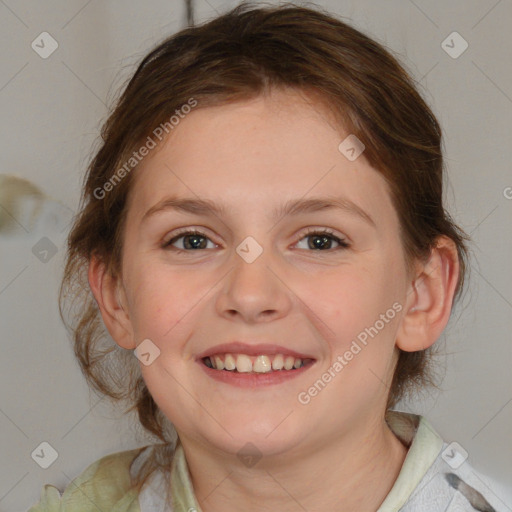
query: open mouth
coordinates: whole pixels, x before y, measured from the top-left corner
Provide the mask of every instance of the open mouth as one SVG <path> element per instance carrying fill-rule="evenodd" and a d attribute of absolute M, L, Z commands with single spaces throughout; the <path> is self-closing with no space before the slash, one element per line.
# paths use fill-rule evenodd
<path fill-rule="evenodd" d="M 246 354 L 219 354 L 202 358 L 203 365 L 215 370 L 232 372 L 237 373 L 260 373 L 285 372 L 297 370 L 314 362 L 314 359 L 304 359 L 287 356 L 281 354 L 250 356 Z"/>

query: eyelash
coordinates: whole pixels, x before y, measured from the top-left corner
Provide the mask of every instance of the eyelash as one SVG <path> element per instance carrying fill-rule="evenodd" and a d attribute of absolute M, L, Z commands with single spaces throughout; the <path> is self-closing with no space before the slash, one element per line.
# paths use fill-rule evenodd
<path fill-rule="evenodd" d="M 330 253 L 339 250 L 343 250 L 349 248 L 350 244 L 345 240 L 338 237 L 329 229 L 325 229 L 317 230 L 313 228 L 310 228 L 300 236 L 295 243 L 297 243 L 303 239 L 314 235 L 321 236 L 327 236 L 339 244 L 339 247 L 333 249 L 323 250 L 312 250 L 308 252 L 326 252 Z M 203 233 L 197 230 L 184 230 L 186 231 L 179 232 L 171 239 L 163 243 L 162 248 L 173 251 L 179 254 L 181 253 L 198 251 L 207 249 L 194 249 L 190 250 L 180 249 L 174 247 L 171 245 L 181 238 L 190 235 L 198 235 L 213 242 L 210 238 Z"/>

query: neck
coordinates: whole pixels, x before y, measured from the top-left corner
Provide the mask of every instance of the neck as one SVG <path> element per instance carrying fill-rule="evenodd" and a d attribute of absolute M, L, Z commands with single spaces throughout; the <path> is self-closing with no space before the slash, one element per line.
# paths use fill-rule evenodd
<path fill-rule="evenodd" d="M 183 445 L 196 498 L 203 512 L 223 512 L 227 510 L 242 510 L 252 512 L 278 509 L 283 512 L 294 512 L 323 509 L 342 512 L 375 512 L 388 494 L 397 478 L 407 453 L 407 449 L 392 432 L 383 418 L 361 429 L 352 429 L 357 433 L 331 439 L 324 439 L 306 452 L 297 450 L 294 454 L 282 454 L 275 456 L 265 456 L 252 468 L 245 467 L 237 457 L 221 458 L 205 451 L 203 447 L 182 438 Z"/>

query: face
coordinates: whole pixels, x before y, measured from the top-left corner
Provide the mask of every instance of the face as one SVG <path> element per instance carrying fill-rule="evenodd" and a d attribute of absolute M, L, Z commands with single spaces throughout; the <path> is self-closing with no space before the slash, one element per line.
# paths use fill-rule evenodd
<path fill-rule="evenodd" d="M 182 120 L 162 147 L 145 158 L 137 170 L 134 192 L 129 199 L 123 251 L 122 286 L 135 346 L 147 339 L 160 353 L 149 365 L 141 364 L 142 375 L 156 403 L 175 426 L 181 438 L 228 453 L 236 453 L 249 441 L 263 454 L 305 453 L 341 435 L 362 432 L 383 413 L 397 354 L 395 342 L 407 289 L 405 265 L 399 234 L 399 222 L 383 177 L 365 161 L 364 153 L 352 162 L 337 147 L 349 135 L 328 119 L 325 112 L 293 92 L 274 92 L 272 96 L 226 106 L 195 109 Z M 192 201 L 208 201 L 214 211 Z M 277 369 L 287 362 L 300 368 Z M 237 370 L 209 368 L 235 365 Z"/>

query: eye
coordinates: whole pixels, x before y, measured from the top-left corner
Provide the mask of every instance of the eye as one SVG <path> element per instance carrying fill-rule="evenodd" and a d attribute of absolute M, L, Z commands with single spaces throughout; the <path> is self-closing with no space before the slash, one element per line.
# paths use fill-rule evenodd
<path fill-rule="evenodd" d="M 328 249 L 332 248 L 330 246 L 334 240 L 339 246 L 332 250 L 342 250 L 348 248 L 349 244 L 344 240 L 333 234 L 333 232 L 327 229 L 319 230 L 311 229 L 313 230 L 308 230 L 303 238 L 299 240 L 298 244 L 303 240 L 308 239 L 307 248 L 322 252 L 327 252 Z"/>
<path fill-rule="evenodd" d="M 213 242 L 202 232 L 195 230 L 187 230 L 179 233 L 167 241 L 163 243 L 162 247 L 166 249 L 171 249 L 177 252 L 188 252 L 207 249 L 208 241 L 212 243 L 214 248 L 218 246 Z M 319 230 L 311 229 L 306 232 L 297 244 L 301 244 L 302 240 L 309 239 L 306 249 L 310 249 L 322 252 L 327 252 L 330 250 L 340 250 L 348 248 L 351 245 L 328 229 Z M 338 246 L 333 249 L 331 247 L 333 240 Z M 174 245 L 180 240 L 180 248 Z"/>
<path fill-rule="evenodd" d="M 194 250 L 199 250 L 207 248 L 207 241 L 210 240 L 205 234 L 195 230 L 188 230 L 180 233 L 169 240 L 163 244 L 163 248 L 171 248 L 174 244 L 180 240 L 184 240 L 179 244 L 182 247 L 174 247 L 173 249 L 179 252 Z M 214 246 L 217 245 L 212 242 Z"/>

